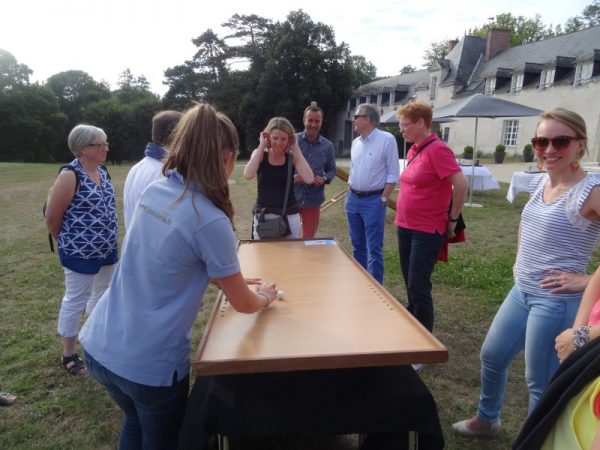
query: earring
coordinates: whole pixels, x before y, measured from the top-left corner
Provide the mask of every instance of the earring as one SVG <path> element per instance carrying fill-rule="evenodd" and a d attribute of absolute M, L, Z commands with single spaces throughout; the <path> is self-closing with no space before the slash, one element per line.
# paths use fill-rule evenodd
<path fill-rule="evenodd" d="M 574 172 L 578 170 L 580 166 L 579 161 L 579 159 L 575 159 L 570 165 L 572 171 Z"/>

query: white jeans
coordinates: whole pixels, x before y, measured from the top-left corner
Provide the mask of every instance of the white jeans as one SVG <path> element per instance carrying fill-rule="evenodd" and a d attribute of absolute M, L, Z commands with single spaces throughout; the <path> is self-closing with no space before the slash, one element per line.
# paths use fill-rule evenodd
<path fill-rule="evenodd" d="M 116 265 L 117 264 L 102 266 L 99 272 L 93 275 L 78 273 L 64 267 L 65 279 L 65 291 L 60 310 L 58 321 L 58 332 L 61 337 L 72 337 L 77 335 L 80 320 L 84 309 L 89 316 L 98 301 L 107 288 L 109 284 Z"/>
<path fill-rule="evenodd" d="M 287 239 L 296 239 L 301 237 L 301 230 L 300 213 L 290 215 L 286 214 L 290 228 L 291 234 L 285 237 Z M 260 239 L 256 230 L 258 222 L 255 213 L 253 216 L 253 239 L 258 240 Z M 265 214 L 265 219 L 273 219 L 279 217 L 277 214 Z"/>

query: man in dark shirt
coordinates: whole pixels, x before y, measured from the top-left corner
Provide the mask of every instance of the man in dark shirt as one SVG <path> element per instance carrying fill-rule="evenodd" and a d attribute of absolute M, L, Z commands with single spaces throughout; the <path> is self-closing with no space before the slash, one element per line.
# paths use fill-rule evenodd
<path fill-rule="evenodd" d="M 302 225 L 302 238 L 314 238 L 318 227 L 320 212 L 320 206 L 325 198 L 324 193 L 325 185 L 331 182 L 336 173 L 336 167 L 333 143 L 320 134 L 323 118 L 323 112 L 316 102 L 312 102 L 305 110 L 303 118 L 304 131 L 296 135 L 299 146 L 314 175 L 314 180 L 312 184 L 306 184 L 299 175 L 295 173 L 294 182 L 295 196 L 299 205 Z"/>

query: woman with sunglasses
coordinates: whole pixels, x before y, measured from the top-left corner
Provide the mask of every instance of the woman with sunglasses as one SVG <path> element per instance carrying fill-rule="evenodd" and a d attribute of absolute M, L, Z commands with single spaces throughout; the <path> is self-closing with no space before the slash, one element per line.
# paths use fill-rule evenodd
<path fill-rule="evenodd" d="M 58 332 L 63 341 L 62 365 L 72 375 L 83 375 L 87 373 L 84 363 L 75 349 L 80 320 L 84 310 L 90 314 L 109 283 L 118 259 L 117 240 L 118 231 L 114 192 L 108 172 L 104 166 L 109 148 L 106 133 L 100 128 L 85 124 L 78 124 L 68 135 L 68 145 L 75 158 L 70 164 L 62 167 L 50 194 L 45 213 L 45 222 L 50 233 L 58 242 L 58 253 L 65 275 L 65 292 L 62 301 L 58 321 Z"/>
<path fill-rule="evenodd" d="M 589 279 L 586 269 L 600 232 L 600 180 L 587 174 L 581 168 L 579 162 L 587 150 L 586 126 L 582 117 L 573 111 L 558 108 L 542 114 L 532 141 L 536 154 L 539 168 L 548 171 L 533 179 L 530 186 L 531 197 L 523 210 L 519 229 L 517 258 L 513 269 L 515 284 L 500 307 L 489 329 L 481 350 L 481 391 L 476 417 L 455 423 L 452 428 L 460 435 L 473 437 L 492 436 L 498 434 L 500 427 L 500 415 L 508 373 L 508 367 L 517 354 L 524 350 L 526 367 L 525 374 L 529 391 L 529 414 L 533 410 L 552 376 L 559 366 L 559 359 L 554 348 L 556 336 L 573 323 L 584 291 Z"/>

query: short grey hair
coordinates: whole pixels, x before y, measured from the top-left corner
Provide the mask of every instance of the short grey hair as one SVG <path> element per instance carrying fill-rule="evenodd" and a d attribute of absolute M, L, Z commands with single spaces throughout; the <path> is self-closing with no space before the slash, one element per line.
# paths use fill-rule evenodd
<path fill-rule="evenodd" d="M 374 127 L 378 127 L 380 123 L 380 115 L 378 109 L 374 105 L 366 103 L 362 103 L 357 106 L 356 111 L 362 109 L 369 120 Z"/>
<path fill-rule="evenodd" d="M 73 128 L 69 134 L 68 139 L 68 147 L 75 157 L 80 157 L 82 153 L 81 149 L 94 143 L 97 140 L 106 140 L 108 135 L 100 128 L 86 124 L 79 124 Z"/>

